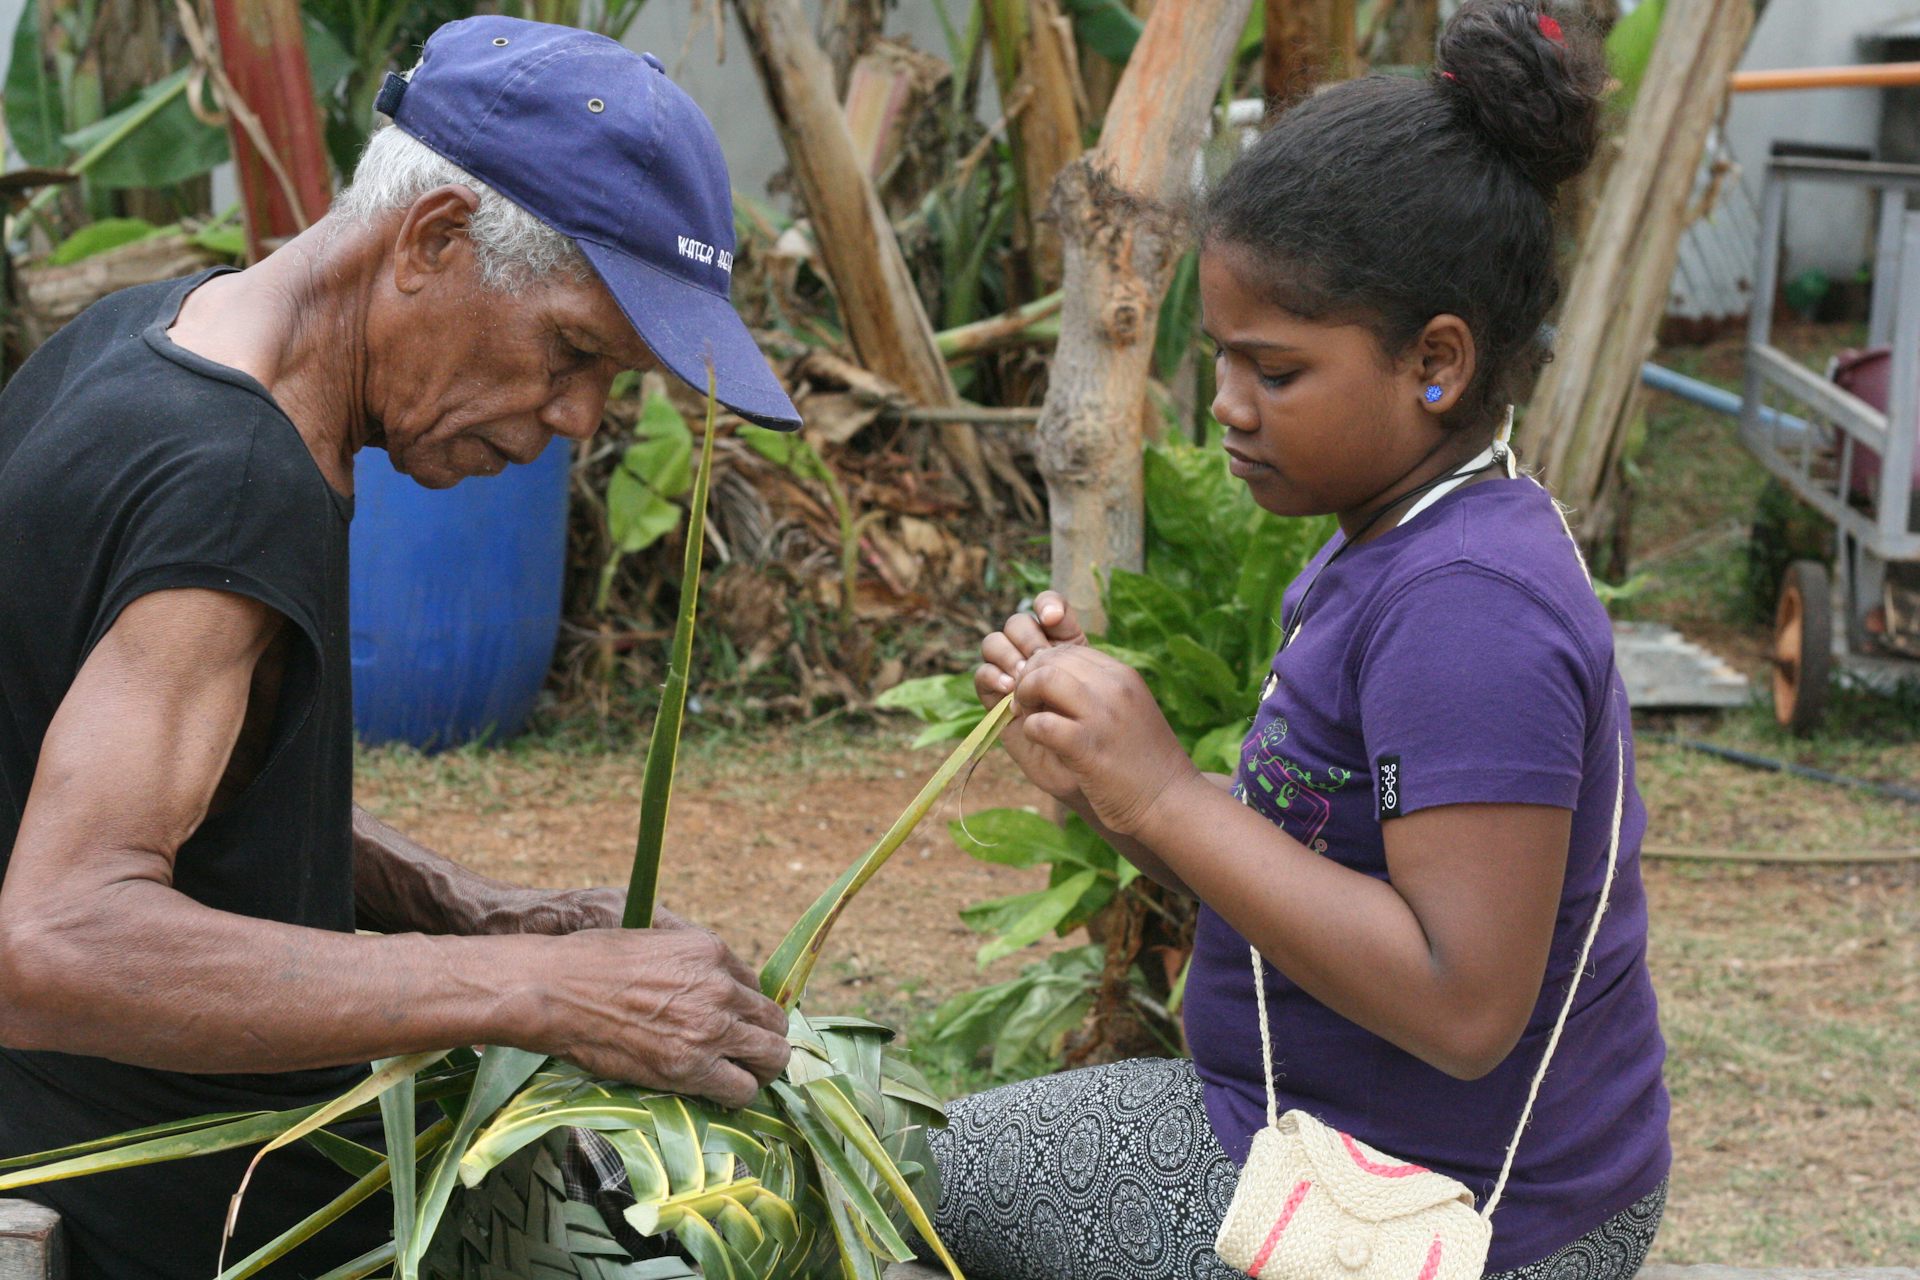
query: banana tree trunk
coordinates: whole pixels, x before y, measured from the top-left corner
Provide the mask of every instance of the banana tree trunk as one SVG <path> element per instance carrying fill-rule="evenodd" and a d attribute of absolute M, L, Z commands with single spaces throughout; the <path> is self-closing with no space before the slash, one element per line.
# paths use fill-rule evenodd
<path fill-rule="evenodd" d="M 1177 209 L 1207 131 L 1210 109 L 1251 0 L 1187 0 L 1155 5 L 1110 104 L 1097 149 L 1064 170 L 1054 191 L 1052 209 L 1063 236 L 1064 277 L 1060 335 L 1038 433 L 1038 463 L 1049 489 L 1052 532 L 1052 578 L 1095 631 L 1104 626 L 1096 574 L 1115 568 L 1139 569 L 1143 553 L 1142 441 L 1145 416 L 1152 412 L 1146 394 L 1158 309 L 1187 236 Z"/>
<path fill-rule="evenodd" d="M 1426 66 L 1433 60 L 1438 30 L 1438 0 L 1399 0 L 1388 26 L 1390 44 L 1386 61 L 1399 65 Z"/>
<path fill-rule="evenodd" d="M 282 239 L 298 233 L 324 215 L 332 197 L 327 155 L 306 56 L 299 0 L 214 0 L 222 66 L 237 96 L 258 116 L 266 139 L 291 180 L 294 200 L 233 112 L 229 111 L 233 155 L 244 204 L 250 259 L 257 260 Z"/>
<path fill-rule="evenodd" d="M 1262 75 L 1264 96 L 1272 104 L 1285 104 L 1305 95 L 1322 82 L 1350 75 L 1355 59 L 1355 0 L 1264 0 L 1264 22 Z"/>
<path fill-rule="evenodd" d="M 89 53 L 98 52 L 101 95 L 107 104 L 122 101 L 142 88 L 164 78 L 175 68 L 180 35 L 176 10 L 153 0 L 101 0 L 89 39 Z M 121 213 L 162 225 L 177 221 L 181 207 L 204 208 L 210 205 L 210 183 L 205 174 L 187 181 L 181 193 L 133 188 L 116 193 Z"/>
<path fill-rule="evenodd" d="M 1557 349 L 1531 398 L 1516 444 L 1523 459 L 1540 468 L 1561 502 L 1573 509 L 1574 532 L 1588 545 L 1605 540 L 1610 524 L 1606 490 L 1628 432 L 1641 364 L 1651 351 L 1665 305 L 1704 147 L 1755 18 L 1751 0 L 1697 0 L 1669 5 L 1617 158 L 1613 161 L 1579 256 L 1558 326 Z"/>
<path fill-rule="evenodd" d="M 834 87 L 833 68 L 795 0 L 734 0 L 750 53 L 757 68 L 828 274 L 834 286 L 847 334 L 859 361 L 924 407 L 952 406 L 958 396 L 896 237 L 861 162 Z M 997 512 L 997 503 L 978 438 L 969 424 L 953 423 L 939 427 L 941 443 L 986 511 Z"/>
<path fill-rule="evenodd" d="M 1030 267 L 1030 292 L 1040 294 L 1059 287 L 1063 254 L 1059 231 L 1042 218 L 1056 178 L 1083 151 L 1084 99 L 1071 26 L 1054 0 L 989 0 L 984 6 L 1001 103 L 1012 118 L 1011 141 L 1020 178 L 1017 233 Z"/>

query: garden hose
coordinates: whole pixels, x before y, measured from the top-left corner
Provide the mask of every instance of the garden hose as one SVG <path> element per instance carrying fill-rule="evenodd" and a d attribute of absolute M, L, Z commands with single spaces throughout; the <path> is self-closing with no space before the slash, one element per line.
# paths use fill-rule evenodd
<path fill-rule="evenodd" d="M 1750 768 L 1789 775 L 1856 790 L 1910 804 L 1920 805 L 1920 788 L 1853 777 L 1672 734 L 1642 734 L 1647 739 L 1705 754 Z M 1774 850 L 1738 850 L 1718 847 L 1644 845 L 1641 852 L 1643 858 L 1764 863 L 1833 864 L 1920 861 L 1920 848 L 1852 851 Z"/>

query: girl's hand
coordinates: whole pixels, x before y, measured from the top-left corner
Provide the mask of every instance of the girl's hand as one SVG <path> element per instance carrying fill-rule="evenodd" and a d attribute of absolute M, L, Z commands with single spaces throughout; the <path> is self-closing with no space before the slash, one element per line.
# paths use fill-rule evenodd
<path fill-rule="evenodd" d="M 1011 693 L 1033 655 L 1054 646 L 1086 646 L 1087 640 L 1070 606 L 1058 592 L 1046 591 L 1035 600 L 1033 610 L 1012 615 L 1000 630 L 985 637 L 980 648 L 984 662 L 975 670 L 975 690 L 983 705 L 991 709 Z M 1023 732 L 1023 717 L 1017 714 L 1000 741 L 1030 780 L 1051 796 L 1070 804 L 1080 795 L 1074 775 L 1055 756 L 1031 743 Z"/>
<path fill-rule="evenodd" d="M 1124 663 L 1083 644 L 1043 648 L 1028 659 L 1013 692 L 1021 712 L 1015 722 L 1027 747 L 1072 780 L 1100 823 L 1116 834 L 1139 837 L 1161 816 L 1155 805 L 1187 783 L 1201 778 L 1139 674 Z"/>

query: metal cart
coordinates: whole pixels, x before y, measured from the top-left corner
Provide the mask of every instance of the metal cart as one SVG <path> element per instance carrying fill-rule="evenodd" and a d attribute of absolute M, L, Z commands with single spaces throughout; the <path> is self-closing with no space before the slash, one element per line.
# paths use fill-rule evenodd
<path fill-rule="evenodd" d="M 1834 569 L 1814 561 L 1795 562 L 1785 575 L 1775 615 L 1773 692 L 1776 716 L 1783 725 L 1804 733 L 1824 714 L 1830 674 L 1837 668 L 1872 684 L 1920 674 L 1920 477 L 1916 476 L 1916 435 L 1920 433 L 1920 212 L 1909 212 L 1910 196 L 1920 189 L 1920 166 L 1779 156 L 1769 163 L 1763 190 L 1759 262 L 1751 312 L 1740 428 L 1741 440 L 1796 496 L 1833 523 L 1836 532 Z M 1874 193 L 1879 210 L 1868 342 L 1890 352 L 1885 401 L 1880 407 L 1808 369 L 1770 342 L 1787 197 L 1792 187 L 1814 184 L 1847 184 Z"/>

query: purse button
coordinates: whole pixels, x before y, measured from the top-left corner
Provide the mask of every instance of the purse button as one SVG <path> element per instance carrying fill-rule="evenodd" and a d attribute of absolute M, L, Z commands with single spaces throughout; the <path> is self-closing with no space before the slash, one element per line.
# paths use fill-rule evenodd
<path fill-rule="evenodd" d="M 1336 1243 L 1336 1256 L 1341 1265 L 1351 1271 L 1359 1271 L 1367 1266 L 1371 1257 L 1371 1249 L 1370 1242 L 1364 1234 L 1354 1233 L 1343 1237 Z"/>

